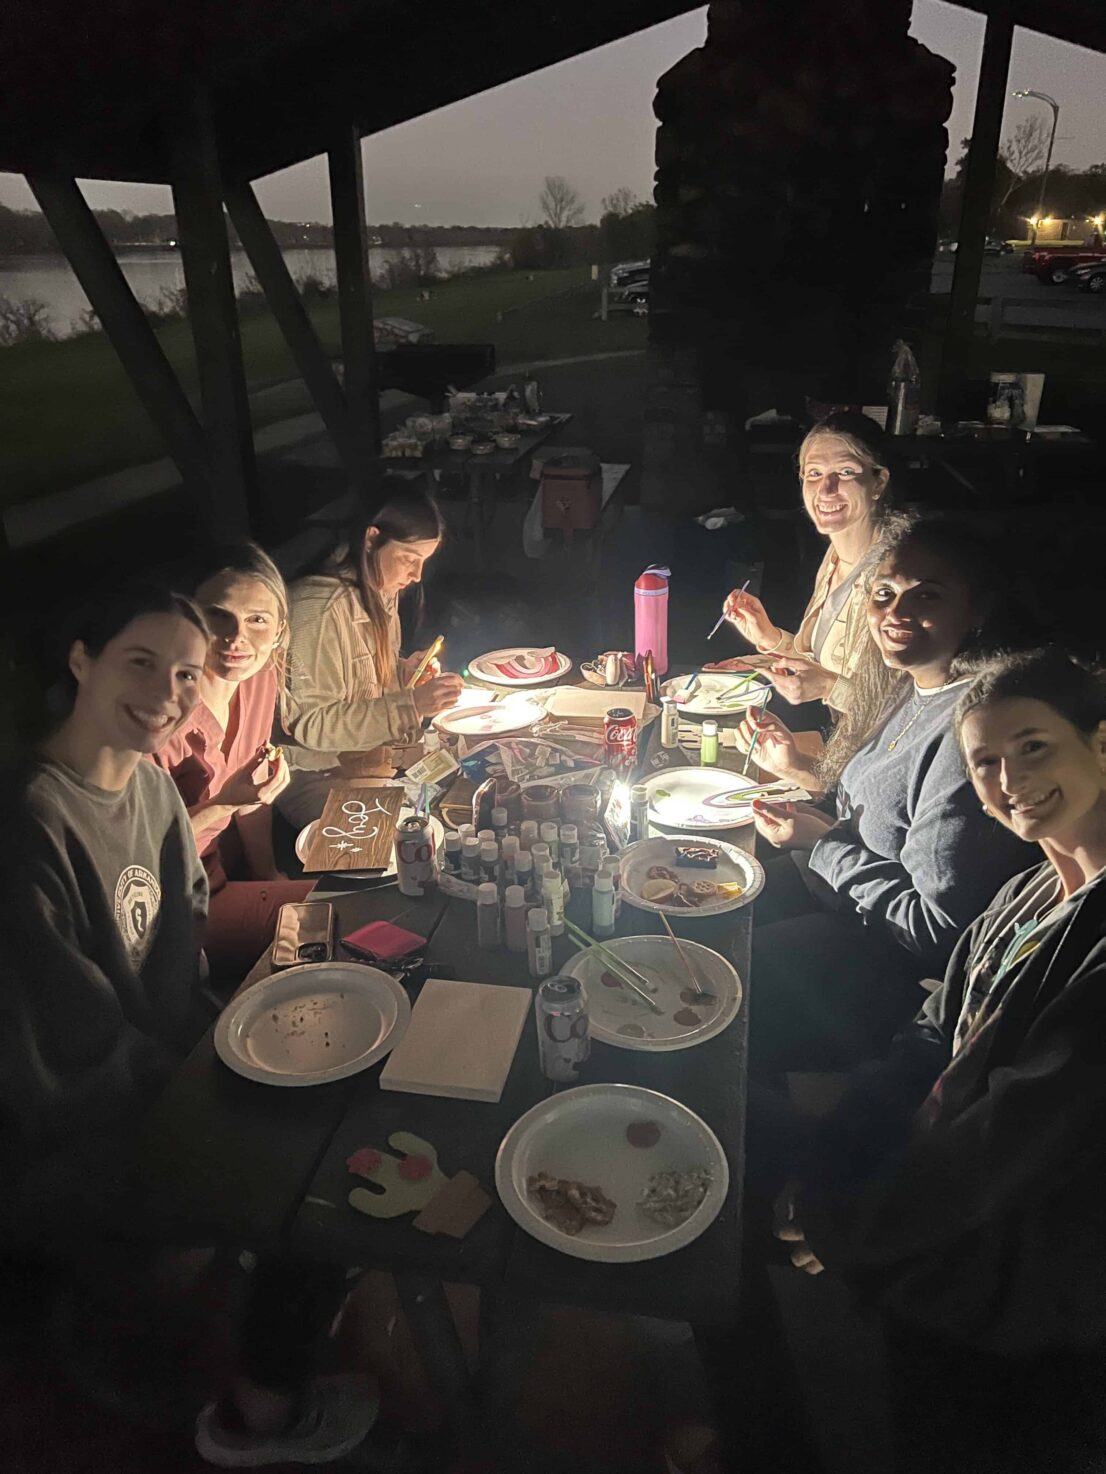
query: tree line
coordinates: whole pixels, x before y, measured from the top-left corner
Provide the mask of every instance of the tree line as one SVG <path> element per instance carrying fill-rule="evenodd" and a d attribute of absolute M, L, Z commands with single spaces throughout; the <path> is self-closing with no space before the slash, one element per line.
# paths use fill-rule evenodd
<path fill-rule="evenodd" d="M 1034 114 L 1022 120 L 1002 142 L 996 166 L 990 221 L 991 233 L 1004 238 L 1023 239 L 1029 234 L 1028 219 L 1036 213 L 1044 172 L 1050 123 L 1041 114 Z M 1044 206 L 1048 216 L 1086 218 L 1106 212 L 1106 160 L 1079 171 L 1054 162 L 1049 171 Z M 946 180 L 941 202 L 939 228 L 942 236 L 956 236 L 959 224 L 970 139 L 963 139 L 954 174 Z"/>

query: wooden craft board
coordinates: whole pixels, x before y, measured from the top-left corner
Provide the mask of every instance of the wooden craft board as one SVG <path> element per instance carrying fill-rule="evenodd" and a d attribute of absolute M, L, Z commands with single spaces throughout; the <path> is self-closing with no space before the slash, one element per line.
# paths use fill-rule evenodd
<path fill-rule="evenodd" d="M 404 800 L 404 790 L 398 787 L 371 787 L 339 784 L 331 789 L 304 863 L 306 873 L 383 869 L 389 864 L 393 849 L 397 819 Z"/>
<path fill-rule="evenodd" d="M 411 1093 L 494 1102 L 500 1100 L 526 1019 L 534 1003 L 530 989 L 429 978 L 416 1001 L 406 1033 L 379 1076 L 381 1088 Z"/>

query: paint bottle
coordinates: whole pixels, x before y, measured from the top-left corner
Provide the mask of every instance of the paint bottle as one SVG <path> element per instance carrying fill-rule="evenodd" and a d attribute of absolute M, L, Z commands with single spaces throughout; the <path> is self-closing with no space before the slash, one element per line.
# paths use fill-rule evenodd
<path fill-rule="evenodd" d="M 613 881 L 610 873 L 604 868 L 596 876 L 592 894 L 592 932 L 597 939 L 610 938 L 615 932 L 614 897 Z"/>
<path fill-rule="evenodd" d="M 529 852 L 533 843 L 539 839 L 539 829 L 537 821 L 531 820 L 523 820 L 520 825 L 519 836 L 521 849 Z"/>
<path fill-rule="evenodd" d="M 482 843 L 480 849 L 480 865 L 482 881 L 489 882 L 498 886 L 499 878 L 499 847 L 493 840 Z"/>
<path fill-rule="evenodd" d="M 555 937 L 564 933 L 564 891 L 561 876 L 554 871 L 547 871 L 542 878 L 542 891 L 545 910 L 548 914 L 550 934 Z"/>
<path fill-rule="evenodd" d="M 608 875 L 611 879 L 614 902 L 614 918 L 616 923 L 621 914 L 622 904 L 621 864 L 619 856 L 609 856 L 603 860 L 596 878 L 604 874 Z"/>
<path fill-rule="evenodd" d="M 712 720 L 704 720 L 701 727 L 700 746 L 700 765 L 705 766 L 717 765 L 718 760 L 719 742 L 717 722 Z"/>
<path fill-rule="evenodd" d="M 648 824 L 649 792 L 646 785 L 638 784 L 630 788 L 629 839 L 633 842 L 648 839 Z"/>
<path fill-rule="evenodd" d="M 661 718 L 661 746 L 668 751 L 678 748 L 679 732 L 679 712 L 674 698 L 670 696 L 663 696 L 661 700 L 662 713 Z"/>
<path fill-rule="evenodd" d="M 474 834 L 463 839 L 462 844 L 461 877 L 466 881 L 472 883 L 478 883 L 482 880 L 481 867 L 481 842 Z"/>
<path fill-rule="evenodd" d="M 544 908 L 537 907 L 530 910 L 527 917 L 527 945 L 530 976 L 537 978 L 544 978 L 549 976 L 552 970 L 552 946 L 548 914 Z"/>
<path fill-rule="evenodd" d="M 549 860 L 551 864 L 553 858 L 548 844 L 542 840 L 531 845 L 530 851 L 536 871 L 540 868 L 540 862 L 544 860 Z"/>
<path fill-rule="evenodd" d="M 535 875 L 531 853 L 525 850 L 520 850 L 516 858 L 515 867 L 516 883 L 524 888 L 528 905 L 537 905 L 540 900 L 540 891 L 535 886 Z"/>
<path fill-rule="evenodd" d="M 511 884 L 505 888 L 503 913 L 505 938 L 507 949 L 512 952 L 523 953 L 527 951 L 527 913 L 525 893 L 521 885 Z"/>
<path fill-rule="evenodd" d="M 491 809 L 491 820 L 494 834 L 497 842 L 501 844 L 507 833 L 508 823 L 508 810 L 502 806 L 496 806 Z"/>
<path fill-rule="evenodd" d="M 446 834 L 444 844 L 444 869 L 446 873 L 457 877 L 461 875 L 462 840 L 458 833 L 452 832 Z"/>
<path fill-rule="evenodd" d="M 540 824 L 540 838 L 542 843 L 548 846 L 549 853 L 555 867 L 559 866 L 560 851 L 559 844 L 559 829 L 557 823 L 552 821 L 547 821 Z"/>
<path fill-rule="evenodd" d="M 478 887 L 476 912 L 477 922 L 477 940 L 480 947 L 486 949 L 496 949 L 499 945 L 499 900 L 498 889 L 494 882 L 483 882 Z"/>
<path fill-rule="evenodd" d="M 482 843 L 493 842 L 497 842 L 495 830 L 491 828 L 482 828 L 477 831 L 477 837 Z"/>
<path fill-rule="evenodd" d="M 504 886 L 512 886 L 516 883 L 517 873 L 517 860 L 520 848 L 520 843 L 517 836 L 505 835 L 501 845 L 502 873 Z"/>
<path fill-rule="evenodd" d="M 456 831 L 460 836 L 463 842 L 467 838 L 476 836 L 475 826 L 470 823 L 465 823 L 458 826 Z"/>
<path fill-rule="evenodd" d="M 561 864 L 562 872 L 568 885 L 578 887 L 580 883 L 580 845 L 577 826 L 573 824 L 563 824 L 559 830 Z"/>

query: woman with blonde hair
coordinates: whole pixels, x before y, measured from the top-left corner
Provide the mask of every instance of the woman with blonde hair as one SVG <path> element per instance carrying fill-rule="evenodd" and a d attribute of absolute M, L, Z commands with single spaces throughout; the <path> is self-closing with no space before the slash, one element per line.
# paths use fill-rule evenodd
<path fill-rule="evenodd" d="M 288 597 L 282 577 L 272 560 L 255 544 L 247 543 L 219 552 L 195 584 L 195 596 L 211 631 L 197 702 L 188 719 L 150 759 L 171 775 L 186 805 L 199 852 L 208 875 L 211 897 L 204 947 L 215 975 L 242 976 L 271 942 L 280 906 L 305 899 L 312 883 L 288 880 L 277 871 L 272 838 L 272 804 L 289 780 L 284 756 L 270 746 L 278 691 L 282 681 L 288 634 Z"/>
<path fill-rule="evenodd" d="M 804 506 L 817 531 L 828 538 L 829 544 L 817 574 L 814 589 L 797 631 L 792 633 L 775 624 L 756 595 L 734 590 L 723 604 L 727 619 L 761 656 L 776 657 L 765 672 L 781 695 L 794 704 L 821 699 L 838 711 L 846 704 L 849 679 L 866 638 L 862 576 L 869 567 L 889 503 L 890 476 L 883 432 L 875 421 L 854 411 L 833 412 L 810 430 L 799 449 L 798 466 Z M 710 668 L 747 669 L 745 659 L 739 656 Z"/>
<path fill-rule="evenodd" d="M 456 704 L 463 682 L 431 662 L 417 687 L 408 684 L 424 652 L 401 658 L 399 600 L 407 589 L 418 589 L 425 565 L 439 549 L 444 529 L 438 506 L 426 491 L 396 477 L 385 481 L 378 507 L 356 518 L 337 550 L 317 571 L 297 581 L 290 590 L 290 643 L 287 678 L 281 696 L 281 728 L 293 775 L 278 804 L 283 814 L 298 827 L 320 816 L 331 787 L 338 779 L 393 772 L 391 749 L 409 747 L 420 739 L 422 720 Z"/>

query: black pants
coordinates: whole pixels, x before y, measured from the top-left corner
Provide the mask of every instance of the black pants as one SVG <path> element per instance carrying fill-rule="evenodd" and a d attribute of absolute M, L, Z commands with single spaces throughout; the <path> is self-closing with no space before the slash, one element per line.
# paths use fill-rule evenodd
<path fill-rule="evenodd" d="M 888 1376 L 896 1449 L 895 1474 L 1040 1474 L 1099 1474 L 1106 1464 L 1106 1347 L 1095 1351 L 1056 1350 L 1021 1356 L 1001 1356 L 956 1344 L 889 1317 L 884 1326 Z"/>
<path fill-rule="evenodd" d="M 918 981 L 925 974 L 918 961 L 898 945 L 862 925 L 854 915 L 825 910 L 808 889 L 789 854 L 767 860 L 765 889 L 755 903 L 750 994 L 750 1068 L 755 1075 L 770 1076 L 787 1071 L 842 1071 L 883 1054 L 893 1035 L 915 1015 L 927 996 Z"/>

